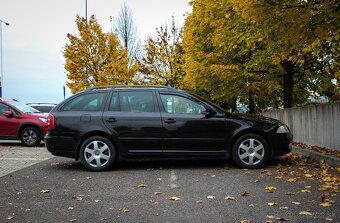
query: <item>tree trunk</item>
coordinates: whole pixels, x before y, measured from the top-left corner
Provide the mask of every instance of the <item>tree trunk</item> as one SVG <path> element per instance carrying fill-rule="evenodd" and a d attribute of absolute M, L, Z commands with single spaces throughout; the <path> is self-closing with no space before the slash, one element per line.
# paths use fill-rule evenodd
<path fill-rule="evenodd" d="M 293 91 L 294 83 L 293 78 L 295 73 L 294 70 L 294 65 L 291 61 L 285 60 L 284 60 L 280 63 L 285 72 L 286 72 L 283 76 L 283 84 L 284 108 L 291 108 L 293 105 Z"/>
<path fill-rule="evenodd" d="M 235 96 L 232 100 L 232 101 L 230 105 L 233 113 L 234 112 L 237 110 L 237 99 Z"/>
<path fill-rule="evenodd" d="M 255 102 L 253 96 L 253 91 L 251 90 L 249 90 L 249 96 L 248 100 L 249 104 L 249 113 L 253 113 L 251 114 L 255 113 Z"/>

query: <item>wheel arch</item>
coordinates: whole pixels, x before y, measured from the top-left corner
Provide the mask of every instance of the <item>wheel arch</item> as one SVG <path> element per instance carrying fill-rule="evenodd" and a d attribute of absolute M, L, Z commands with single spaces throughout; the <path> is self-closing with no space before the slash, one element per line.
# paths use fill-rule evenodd
<path fill-rule="evenodd" d="M 79 153 L 81 146 L 85 140 L 91 137 L 95 136 L 99 136 L 104 137 L 110 141 L 113 145 L 116 152 L 116 159 L 120 158 L 119 157 L 119 151 L 117 145 L 117 143 L 112 139 L 112 135 L 109 134 L 109 133 L 102 131 L 98 131 L 100 130 L 96 131 L 89 132 L 83 135 L 79 141 L 76 148 L 75 155 L 75 159 L 78 160 L 79 160 Z"/>
<path fill-rule="evenodd" d="M 260 136 L 265 139 L 269 148 L 270 154 L 269 158 L 270 160 L 273 156 L 273 149 L 271 148 L 271 144 L 269 140 L 267 135 L 261 131 L 257 130 L 258 129 L 246 128 L 248 129 L 244 129 L 238 132 L 232 136 L 232 139 L 229 146 L 230 149 L 227 152 L 227 157 L 232 157 L 232 149 L 235 144 L 237 139 L 247 134 L 255 134 Z"/>
<path fill-rule="evenodd" d="M 43 139 L 43 131 L 41 126 L 35 123 L 27 122 L 23 123 L 19 126 L 19 127 L 17 131 L 17 138 L 20 138 L 21 133 L 23 130 L 24 129 L 27 127 L 33 127 L 38 129 L 41 139 Z"/>

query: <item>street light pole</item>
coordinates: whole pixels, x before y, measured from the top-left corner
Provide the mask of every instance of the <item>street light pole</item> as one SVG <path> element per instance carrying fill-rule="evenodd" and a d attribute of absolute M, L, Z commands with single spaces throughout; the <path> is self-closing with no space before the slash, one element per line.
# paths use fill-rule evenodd
<path fill-rule="evenodd" d="M 87 0 L 85 0 L 85 14 L 86 24 L 87 22 Z"/>
<path fill-rule="evenodd" d="M 0 58 L 1 56 L 0 63 L 0 70 L 1 74 L 0 81 L 0 98 L 2 97 L 3 81 L 3 55 L 2 40 L 3 40 L 2 33 L 2 26 L 3 22 L 6 26 L 9 26 L 9 23 L 5 22 L 0 19 L 0 38 L 1 36 L 0 45 Z"/>

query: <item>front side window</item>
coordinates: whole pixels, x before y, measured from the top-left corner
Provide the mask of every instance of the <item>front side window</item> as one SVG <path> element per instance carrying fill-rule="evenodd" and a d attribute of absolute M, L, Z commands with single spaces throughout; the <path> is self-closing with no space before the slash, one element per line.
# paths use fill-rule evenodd
<path fill-rule="evenodd" d="M 186 98 L 181 96 L 161 94 L 161 98 L 164 108 L 167 113 L 178 114 L 201 114 L 201 112 L 205 110 L 204 105 Z"/>
<path fill-rule="evenodd" d="M 119 94 L 121 110 L 123 112 L 152 112 L 155 110 L 152 92 L 120 92 Z"/>
<path fill-rule="evenodd" d="M 105 100 L 107 93 L 90 93 L 92 94 L 87 94 L 81 95 L 73 99 L 65 104 L 62 109 L 64 111 L 100 111 L 101 108 Z"/>
<path fill-rule="evenodd" d="M 7 105 L 6 105 L 2 103 L 0 103 L 0 116 L 3 116 L 3 112 L 6 111 L 8 111 L 9 110 Z"/>

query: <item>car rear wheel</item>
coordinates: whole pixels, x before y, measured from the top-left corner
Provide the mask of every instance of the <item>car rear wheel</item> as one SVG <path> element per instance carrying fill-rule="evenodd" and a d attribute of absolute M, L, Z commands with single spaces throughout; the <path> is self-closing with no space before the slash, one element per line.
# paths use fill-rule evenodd
<path fill-rule="evenodd" d="M 267 161 L 269 157 L 269 148 L 268 144 L 264 138 L 256 134 L 246 134 L 237 139 L 233 147 L 232 153 L 233 161 L 239 166 L 243 168 L 250 168 L 248 169 L 258 168 L 264 165 Z"/>
<path fill-rule="evenodd" d="M 115 161 L 116 157 L 116 152 L 114 147 L 112 143 L 107 138 L 100 136 L 93 136 L 84 141 L 80 149 L 80 153 L 79 156 L 82 164 L 88 169 L 94 171 L 102 171 L 110 169 L 113 165 Z"/>
<path fill-rule="evenodd" d="M 33 127 L 27 127 L 23 129 L 20 134 L 20 139 L 23 145 L 29 147 L 31 147 L 39 145 L 41 140 L 41 136 L 39 131 L 37 128 Z"/>

